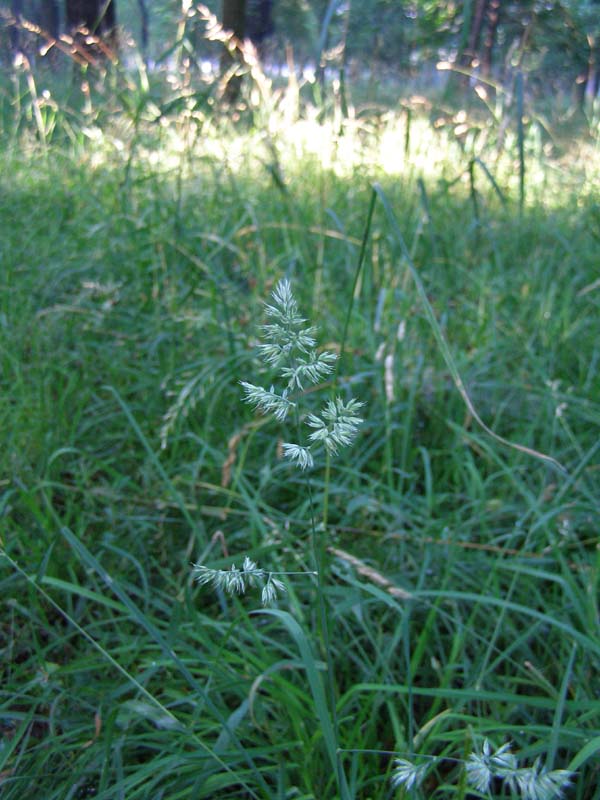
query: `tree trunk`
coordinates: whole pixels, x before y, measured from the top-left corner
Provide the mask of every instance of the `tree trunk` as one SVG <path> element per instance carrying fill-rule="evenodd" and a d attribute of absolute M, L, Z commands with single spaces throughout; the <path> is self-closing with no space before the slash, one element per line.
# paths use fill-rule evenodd
<path fill-rule="evenodd" d="M 244 35 L 251 40 L 254 45 L 259 49 L 265 40 L 273 33 L 274 29 L 272 18 L 272 0 L 247 0 L 246 15 L 246 21 Z"/>
<path fill-rule="evenodd" d="M 462 42 L 458 62 L 461 67 L 469 69 L 473 66 L 473 62 L 479 61 L 479 47 L 484 18 L 488 2 L 488 0 L 470 0 L 464 23 L 466 29 L 461 36 Z"/>
<path fill-rule="evenodd" d="M 493 49 L 495 44 L 496 36 L 500 14 L 500 0 L 490 0 L 487 16 L 488 16 L 488 24 L 484 44 L 482 56 L 482 71 L 484 76 L 489 76 L 491 71 Z"/>
<path fill-rule="evenodd" d="M 477 0 L 473 22 L 470 32 L 468 44 L 468 53 L 471 60 L 479 60 L 479 46 L 484 17 L 488 4 L 488 0 Z"/>
<path fill-rule="evenodd" d="M 246 0 L 222 0 L 222 25 L 224 30 L 232 33 L 234 38 L 240 42 L 244 40 L 246 28 Z M 228 81 L 224 96 L 227 101 L 231 102 L 235 102 L 239 94 L 241 86 L 241 77 L 235 76 Z M 221 59 L 221 70 L 224 75 L 235 63 L 235 57 L 233 49 L 226 48 Z"/>
<path fill-rule="evenodd" d="M 222 9 L 222 26 L 227 31 L 231 31 L 235 37 L 241 41 L 244 39 L 246 27 L 246 0 L 223 0 Z"/>
<path fill-rule="evenodd" d="M 117 50 L 116 21 L 116 0 L 66 0 L 66 26 L 69 33 L 76 36 L 77 43 L 82 51 L 95 58 L 109 55 Z M 76 33 L 81 29 L 85 29 L 99 41 L 94 44 L 89 44 L 86 39 Z"/>
<path fill-rule="evenodd" d="M 146 63 L 148 50 L 149 36 L 149 15 L 146 0 L 138 0 L 138 4 L 140 12 L 141 28 L 141 36 L 140 45 L 143 58 Z"/>
<path fill-rule="evenodd" d="M 11 6 L 11 10 L 15 23 L 10 26 L 10 46 L 13 56 L 16 56 L 20 49 L 20 25 L 22 17 L 22 0 L 12 0 Z"/>
<path fill-rule="evenodd" d="M 59 35 L 60 31 L 60 13 L 58 0 L 38 0 L 37 7 L 37 20 L 36 20 L 45 33 L 56 39 Z"/>

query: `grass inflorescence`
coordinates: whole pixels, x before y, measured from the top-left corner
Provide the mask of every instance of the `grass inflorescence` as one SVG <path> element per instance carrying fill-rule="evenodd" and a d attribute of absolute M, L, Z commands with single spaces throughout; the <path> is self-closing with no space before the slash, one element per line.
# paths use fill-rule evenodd
<path fill-rule="evenodd" d="M 72 129 L 72 137 L 29 137 L 24 119 L 4 141 L 0 182 L 2 375 L 2 656 L 0 785 L 3 798 L 328 798 L 449 797 L 596 798 L 600 744 L 598 574 L 600 375 L 597 249 L 600 222 L 596 156 L 579 165 L 543 159 L 529 150 L 522 211 L 515 149 L 466 151 L 450 132 L 413 117 L 409 148 L 402 116 L 331 124 L 304 117 L 277 130 L 275 109 L 268 129 L 259 115 L 237 127 L 194 111 L 153 121 L 116 118 Z"/>

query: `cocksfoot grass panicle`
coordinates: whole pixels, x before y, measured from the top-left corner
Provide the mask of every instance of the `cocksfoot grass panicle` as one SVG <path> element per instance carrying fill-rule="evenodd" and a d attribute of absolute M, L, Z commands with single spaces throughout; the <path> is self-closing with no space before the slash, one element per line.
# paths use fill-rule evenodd
<path fill-rule="evenodd" d="M 245 394 L 244 400 L 263 414 L 272 413 L 279 422 L 284 422 L 292 409 L 295 414 L 296 427 L 300 429 L 301 417 L 298 408 L 298 401 L 307 386 L 319 383 L 333 372 L 338 355 L 328 351 L 316 353 L 316 327 L 308 326 L 306 319 L 301 316 L 289 282 L 284 279 L 279 282 L 272 293 L 273 304 L 266 304 L 266 313 L 271 322 L 261 327 L 265 341 L 258 349 L 266 365 L 277 370 L 284 383 L 278 390 L 272 384 L 269 389 L 246 381 L 240 381 Z M 314 452 L 320 448 L 330 457 L 337 454 L 339 450 L 352 444 L 362 421 L 358 414 L 362 404 L 353 398 L 347 401 L 338 396 L 327 401 L 319 413 L 307 413 L 304 423 L 310 429 L 304 444 L 284 442 L 282 448 L 284 457 L 303 471 L 314 467 Z M 241 568 L 234 566 L 227 570 L 213 569 L 200 563 L 194 566 L 195 579 L 202 585 L 208 585 L 231 594 L 244 594 L 248 589 L 260 586 L 263 605 L 271 605 L 285 590 L 284 583 L 275 575 L 288 573 L 275 573 L 262 570 L 246 555 Z"/>
<path fill-rule="evenodd" d="M 469 757 L 466 763 L 467 778 L 468 782 L 472 787 L 481 792 L 487 792 L 491 786 L 492 780 L 496 777 L 504 778 L 506 774 L 511 774 L 519 767 L 515 755 L 511 752 L 509 742 L 503 745 L 494 752 L 489 741 L 485 738 L 481 751 L 474 751 Z"/>
<path fill-rule="evenodd" d="M 572 773 L 567 770 L 556 770 L 546 771 L 538 758 L 532 767 L 520 768 L 506 778 L 507 782 L 513 791 L 518 791 L 525 800 L 557 800 L 564 796 L 564 791 L 571 785 Z"/>
<path fill-rule="evenodd" d="M 513 793 L 517 794 L 524 800 L 559 800 L 564 796 L 564 792 L 572 782 L 573 773 L 567 770 L 546 770 L 539 758 L 529 767 L 519 767 L 517 756 L 511 751 L 509 743 L 503 745 L 494 751 L 489 741 L 485 738 L 481 750 L 472 752 L 466 763 L 467 782 L 479 792 L 486 793 L 490 791 L 494 779 L 500 779 Z"/>
<path fill-rule="evenodd" d="M 295 407 L 295 403 L 288 399 L 288 391 L 284 390 L 281 395 L 277 394 L 273 386 L 268 390 L 244 381 L 240 382 L 246 393 L 246 401 L 254 405 L 256 409 L 263 413 L 273 413 L 277 420 L 282 422 L 286 419 L 288 412 L 291 408 Z"/>
<path fill-rule="evenodd" d="M 518 757 L 512 752 L 510 743 L 506 743 L 494 750 L 489 740 L 485 739 L 481 748 L 473 751 L 466 760 L 442 756 L 430 756 L 428 762 L 418 764 L 405 757 L 396 757 L 389 781 L 394 789 L 402 788 L 411 795 L 421 787 L 431 767 L 438 762 L 453 762 L 463 767 L 466 773 L 466 782 L 471 789 L 491 798 L 491 791 L 502 783 L 513 797 L 518 797 L 522 800 L 561 800 L 566 789 L 571 785 L 574 774 L 568 770 L 546 770 L 538 757 L 532 766 L 520 767 Z"/>
<path fill-rule="evenodd" d="M 266 365 L 277 370 L 284 384 L 278 392 L 273 385 L 268 390 L 246 381 L 240 381 L 246 396 L 244 400 L 255 407 L 261 413 L 273 413 L 278 421 L 283 422 L 292 409 L 298 410 L 297 396 L 303 392 L 308 385 L 315 385 L 321 382 L 334 371 L 337 355 L 328 351 L 316 353 L 316 327 L 306 326 L 306 320 L 299 315 L 297 303 L 287 280 L 281 280 L 273 292 L 273 304 L 266 304 L 266 314 L 274 321 L 262 327 L 262 333 L 266 342 L 258 346 L 259 350 Z M 314 452 L 322 447 L 329 455 L 336 455 L 340 449 L 351 445 L 362 421 L 358 413 L 363 404 L 353 398 L 346 402 L 339 396 L 332 400 L 328 400 L 319 413 L 309 413 L 304 422 L 312 430 L 304 444 L 285 442 L 282 449 L 284 457 L 303 470 L 314 467 Z"/>
<path fill-rule="evenodd" d="M 397 757 L 394 761 L 394 767 L 390 779 L 392 787 L 396 789 L 403 787 L 406 791 L 410 791 L 420 787 L 424 779 L 429 768 L 430 764 L 423 764 L 417 765 L 406 759 Z"/>
<path fill-rule="evenodd" d="M 277 577 L 297 573 L 275 572 L 267 571 L 257 566 L 256 562 L 245 556 L 241 569 L 232 564 L 229 569 L 215 569 L 199 564 L 194 565 L 193 570 L 197 582 L 202 585 L 210 585 L 215 589 L 220 589 L 231 595 L 243 595 L 250 589 L 261 588 L 261 601 L 263 606 L 270 606 L 277 600 L 278 596 L 286 592 L 285 584 Z"/>
<path fill-rule="evenodd" d="M 306 327 L 307 320 L 299 315 L 297 303 L 293 295 L 289 281 L 283 279 L 277 285 L 272 294 L 274 305 L 266 304 L 266 315 L 274 321 L 262 327 L 263 336 L 266 341 L 258 347 L 266 363 L 276 368 L 297 353 L 311 354 L 316 344 L 315 335 L 317 330 L 310 326 Z"/>

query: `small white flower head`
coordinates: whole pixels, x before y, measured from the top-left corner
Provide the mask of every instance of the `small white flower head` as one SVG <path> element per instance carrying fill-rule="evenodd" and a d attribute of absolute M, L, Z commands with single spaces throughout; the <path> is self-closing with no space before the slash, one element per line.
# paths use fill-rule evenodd
<path fill-rule="evenodd" d="M 517 757 L 511 752 L 511 743 L 506 743 L 492 753 L 488 752 L 489 760 L 491 767 L 496 775 L 500 777 L 504 777 L 513 773 L 518 768 L 518 762 Z M 489 743 L 486 738 L 485 744 L 488 746 L 488 751 L 491 749 Z"/>
<path fill-rule="evenodd" d="M 489 740 L 485 739 L 481 753 L 473 751 L 466 763 L 467 781 L 475 789 L 484 793 L 489 791 L 493 778 L 501 779 L 514 794 L 519 794 L 522 800 L 559 800 L 563 797 L 564 791 L 571 783 L 572 773 L 566 770 L 545 771 L 538 758 L 532 767 L 519 768 L 517 757 L 511 752 L 509 743 L 504 745 L 493 752 Z"/>
<path fill-rule="evenodd" d="M 301 446 L 293 443 L 284 443 L 282 447 L 284 456 L 294 463 L 298 465 L 302 471 L 314 467 L 314 460 L 310 448 Z"/>
<path fill-rule="evenodd" d="M 193 571 L 195 575 L 195 580 L 201 585 L 206 585 L 214 582 L 214 578 L 217 571 L 203 565 L 195 564 L 193 567 Z"/>
<path fill-rule="evenodd" d="M 496 774 L 493 760 L 496 756 L 507 757 L 509 750 L 509 745 L 504 745 L 494 754 L 489 741 L 486 737 L 483 743 L 481 752 L 473 751 L 467 760 L 466 765 L 467 780 L 470 785 L 477 790 L 484 793 L 489 791 L 493 779 Z"/>
<path fill-rule="evenodd" d="M 251 559 L 245 557 L 243 564 L 242 569 L 238 569 L 233 563 L 229 570 L 213 569 L 203 565 L 194 565 L 194 571 L 197 581 L 203 585 L 212 584 L 214 588 L 218 588 L 223 590 L 229 594 L 244 594 L 248 586 L 254 586 L 264 577 L 264 571 L 258 567 Z"/>
<path fill-rule="evenodd" d="M 266 309 L 267 315 L 286 323 L 303 324 L 306 320 L 299 316 L 298 307 L 292 291 L 290 282 L 286 279 L 282 279 L 278 283 L 272 293 L 272 295 L 275 305 L 266 304 Z"/>
<path fill-rule="evenodd" d="M 258 567 L 256 563 L 246 556 L 240 570 L 233 563 L 228 570 L 213 569 L 203 565 L 194 565 L 193 570 L 197 581 L 202 585 L 211 585 L 216 589 L 220 589 L 231 595 L 243 594 L 250 588 L 261 588 L 261 597 L 263 605 L 271 605 L 277 598 L 278 594 L 286 593 L 285 585 L 271 573 L 267 573 L 262 569 Z"/>
<path fill-rule="evenodd" d="M 524 800 L 559 800 L 564 796 L 564 792 L 571 783 L 572 773 L 567 770 L 560 770 L 546 771 L 538 759 L 532 767 L 517 769 L 510 778 L 509 783 L 513 791 L 518 790 Z"/>
<path fill-rule="evenodd" d="M 428 770 L 429 764 L 416 765 L 406 759 L 396 758 L 394 762 L 394 767 L 391 776 L 391 783 L 393 788 L 403 787 L 408 791 L 418 788 L 422 783 Z"/>
<path fill-rule="evenodd" d="M 316 332 L 315 328 L 305 326 L 307 320 L 299 315 L 297 303 L 293 295 L 289 281 L 283 279 L 277 285 L 272 294 L 274 305 L 266 304 L 266 314 L 273 322 L 262 327 L 262 332 L 266 342 L 258 347 L 265 361 L 271 366 L 277 368 L 284 362 L 293 360 L 299 353 L 308 354 L 316 344 L 314 336 Z"/>
<path fill-rule="evenodd" d="M 309 414 L 306 421 L 307 425 L 315 430 L 308 436 L 310 444 L 306 447 L 291 443 L 284 443 L 283 448 L 283 455 L 296 464 L 303 470 L 314 467 L 314 460 L 311 450 L 315 445 L 322 445 L 330 455 L 336 455 L 339 449 L 351 445 L 363 420 L 357 415 L 362 403 L 352 399 L 346 403 L 339 397 L 334 401 L 330 400 L 322 410 L 321 415 Z"/>
<path fill-rule="evenodd" d="M 363 420 L 358 415 L 358 411 L 363 404 L 353 399 L 346 403 L 338 396 L 334 401 L 330 400 L 322 411 L 320 417 L 314 414 L 308 415 L 307 424 L 315 430 L 309 436 L 310 442 L 319 442 L 323 444 L 328 452 L 333 455 L 337 454 L 339 447 L 345 447 L 350 445 L 355 437 Z"/>
<path fill-rule="evenodd" d="M 243 572 L 243 571 L 238 570 L 233 563 L 229 571 L 223 571 L 222 578 L 222 585 L 226 592 L 230 594 L 243 594 L 246 590 L 246 577 Z"/>
<path fill-rule="evenodd" d="M 288 412 L 295 404 L 287 398 L 287 389 L 280 396 L 276 393 L 273 386 L 268 390 L 244 381 L 240 381 L 246 395 L 244 401 L 253 405 L 259 411 L 264 414 L 272 412 L 278 421 L 284 421 Z"/>
<path fill-rule="evenodd" d="M 261 594 L 261 601 L 264 607 L 271 606 L 276 599 L 277 599 L 278 593 L 285 593 L 286 589 L 282 581 L 280 581 L 271 574 L 270 573 L 263 587 Z"/>
<path fill-rule="evenodd" d="M 486 759 L 477 753 L 471 753 L 466 763 L 467 783 L 479 792 L 485 793 L 489 790 L 493 777 L 493 773 L 490 768 L 489 764 Z"/>
<path fill-rule="evenodd" d="M 247 556 L 243 560 L 242 574 L 246 580 L 249 586 L 257 586 L 264 575 L 264 571 L 258 567 L 256 563 Z"/>
<path fill-rule="evenodd" d="M 327 351 L 318 354 L 313 350 L 307 358 L 298 357 L 292 366 L 282 368 L 280 372 L 281 376 L 288 380 L 288 388 L 290 391 L 295 389 L 304 390 L 304 381 L 312 384 L 316 384 L 323 380 L 326 376 L 332 373 L 337 359 L 337 355 Z"/>

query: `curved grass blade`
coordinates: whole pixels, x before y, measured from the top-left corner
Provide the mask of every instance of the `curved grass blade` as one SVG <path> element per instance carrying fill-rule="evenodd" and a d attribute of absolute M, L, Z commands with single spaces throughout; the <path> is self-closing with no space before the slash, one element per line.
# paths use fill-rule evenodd
<path fill-rule="evenodd" d="M 385 193 L 379 184 L 374 184 L 373 188 L 383 205 L 386 215 L 400 246 L 402 254 L 415 283 L 415 285 L 442 356 L 450 372 L 454 383 L 457 389 L 473 418 L 484 431 L 495 440 L 508 447 L 514 449 L 541 460 L 552 466 L 566 476 L 567 471 L 557 460 L 546 454 L 518 443 L 513 442 L 492 431 L 481 418 L 474 405 L 465 387 L 457 366 L 437 320 L 418 272 L 411 258 L 395 215 Z"/>
<path fill-rule="evenodd" d="M 351 795 L 339 756 L 337 739 L 327 702 L 324 687 L 318 672 L 317 665 L 309 642 L 303 630 L 293 617 L 287 612 L 276 609 L 262 609 L 254 613 L 270 615 L 280 620 L 285 626 L 297 645 L 307 676 L 316 711 L 320 724 L 327 752 L 333 769 L 336 775 L 338 786 L 342 800 L 350 800 Z"/>
<path fill-rule="evenodd" d="M 185 505 L 184 499 L 175 487 L 143 432 L 140 427 L 127 404 L 116 389 L 109 385 L 104 386 L 115 398 L 123 411 L 135 433 L 142 444 L 157 472 L 163 480 L 174 498 L 183 516 L 190 527 L 191 530 L 201 535 L 201 544 L 206 545 L 208 540 L 204 527 L 200 519 L 194 521 Z"/>
<path fill-rule="evenodd" d="M 133 685 L 132 686 L 139 692 L 168 719 L 172 722 L 174 728 L 187 733 L 193 738 L 195 744 L 211 757 L 225 771 L 235 774 L 238 781 L 247 791 L 250 796 L 258 800 L 258 796 L 246 782 L 214 751 L 193 732 L 186 727 L 177 717 L 152 694 L 130 673 L 100 644 L 28 574 L 4 551 L 0 551 L 0 557 L 4 557 L 15 571 L 31 585 L 81 636 L 87 640 L 94 649 Z M 158 637 L 157 641 L 167 647 L 161 635 L 156 631 Z M 69 532 L 70 536 L 65 537 L 70 542 L 76 538 Z M 98 566 L 101 576 L 108 575 Z M 264 782 L 259 771 L 255 770 L 258 777 Z M 202 687 L 196 684 L 197 688 L 202 692 Z M 247 754 L 247 760 L 251 761 L 251 757 Z M 230 735 L 234 739 L 234 734 L 231 730 Z M 130 601 L 124 605 L 133 605 Z M 92 556 L 91 563 L 96 563 Z M 145 625 L 147 631 L 149 626 Z M 239 742 L 235 742 L 240 747 Z"/>

